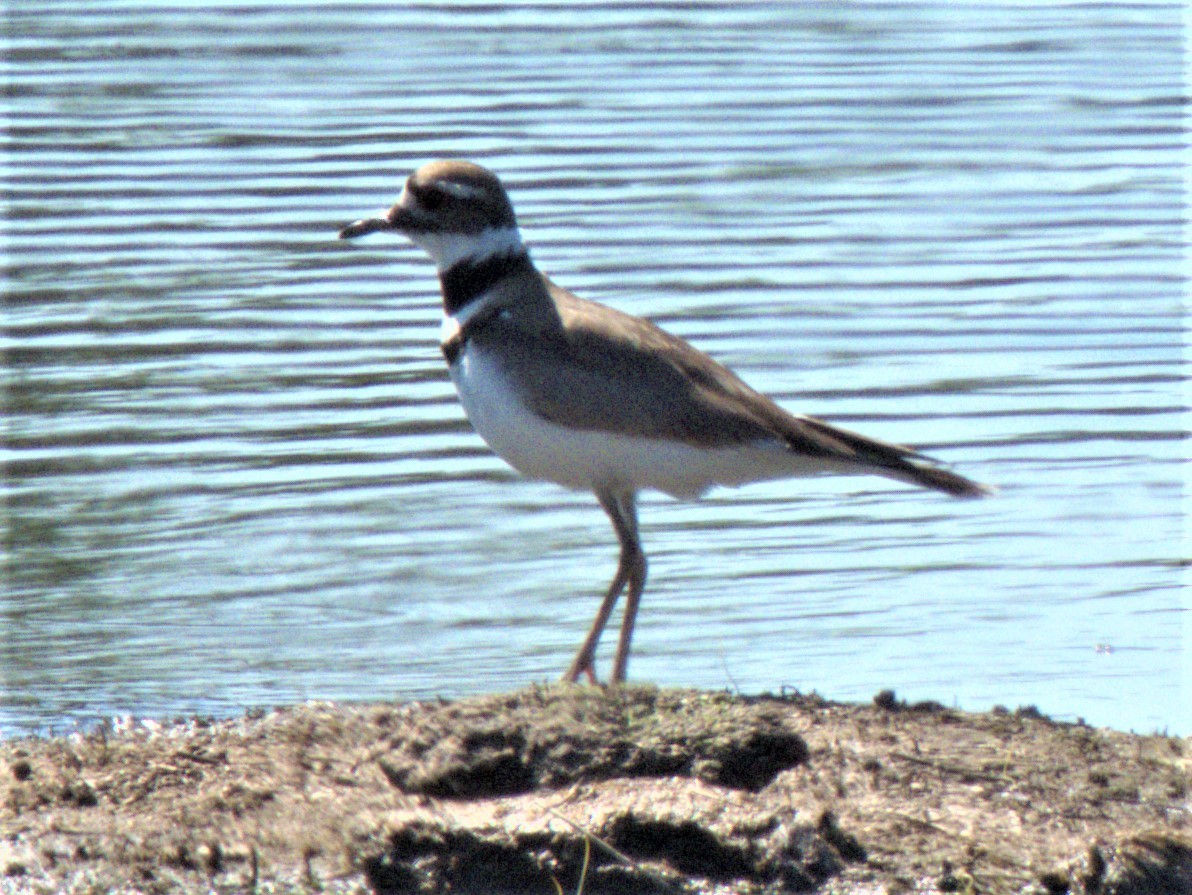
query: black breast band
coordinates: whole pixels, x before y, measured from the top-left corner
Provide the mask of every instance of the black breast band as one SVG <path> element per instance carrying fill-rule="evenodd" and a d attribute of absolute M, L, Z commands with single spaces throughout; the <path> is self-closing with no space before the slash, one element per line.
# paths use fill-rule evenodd
<path fill-rule="evenodd" d="M 490 256 L 480 261 L 464 259 L 439 275 L 440 279 L 445 311 L 448 315 L 453 316 L 466 306 L 480 297 L 505 277 L 534 271 L 527 252 L 522 250 L 514 253 Z"/>

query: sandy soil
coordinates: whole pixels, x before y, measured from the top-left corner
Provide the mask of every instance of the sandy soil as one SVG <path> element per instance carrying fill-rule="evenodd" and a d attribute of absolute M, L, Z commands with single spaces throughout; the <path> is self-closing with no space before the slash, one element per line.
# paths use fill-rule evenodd
<path fill-rule="evenodd" d="M 813 696 L 749 697 L 695 691 L 554 686 L 452 702 L 351 705 L 310 703 L 229 721 L 127 722 L 68 738 L 0 741 L 0 892 L 139 892 L 618 893 L 1031 893 L 1035 895 L 1165 895 L 1192 892 L 1192 739 L 1135 735 L 1053 722 L 1030 710 L 969 715 L 934 704 L 907 705 L 884 692 L 870 705 L 836 705 Z"/>

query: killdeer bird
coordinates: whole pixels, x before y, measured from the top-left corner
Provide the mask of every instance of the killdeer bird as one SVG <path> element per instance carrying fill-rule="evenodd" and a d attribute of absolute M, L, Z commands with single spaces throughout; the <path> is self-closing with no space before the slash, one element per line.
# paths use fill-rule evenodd
<path fill-rule="evenodd" d="M 643 489 L 655 489 L 676 497 L 697 497 L 712 487 L 824 472 L 876 474 L 960 497 L 979 497 L 992 489 L 947 470 L 912 449 L 876 440 L 807 416 L 789 413 L 705 354 L 648 321 L 578 297 L 558 286 L 535 268 L 522 241 L 511 202 L 498 178 L 485 168 L 465 161 L 433 161 L 411 174 L 394 206 L 381 217 L 356 221 L 339 232 L 344 239 L 384 230 L 401 234 L 426 251 L 437 266 L 445 312 L 442 349 L 465 412 L 478 433 L 499 456 L 525 476 L 593 492 L 610 519 L 621 546 L 618 567 L 597 614 L 563 680 L 575 681 L 584 673 L 594 682 L 596 646 L 621 593 L 628 590 L 611 682 L 624 682 L 635 620 L 646 579 L 647 563 L 639 537 L 635 495 Z"/>

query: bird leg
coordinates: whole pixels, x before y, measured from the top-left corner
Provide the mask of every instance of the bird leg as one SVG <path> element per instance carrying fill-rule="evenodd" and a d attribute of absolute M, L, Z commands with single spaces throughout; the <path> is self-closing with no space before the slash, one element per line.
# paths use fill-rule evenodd
<path fill-rule="evenodd" d="M 617 684 L 625 680 L 630 646 L 636 615 L 646 578 L 646 559 L 639 540 L 634 492 L 599 491 L 596 495 L 610 519 L 617 534 L 621 549 L 617 571 L 587 635 L 563 679 L 568 682 L 575 682 L 580 675 L 586 673 L 592 681 L 596 681 L 594 662 L 597 645 L 610 616 L 622 591 L 628 584 L 628 591 L 613 672 L 610 683 Z"/>
<path fill-rule="evenodd" d="M 632 638 L 636 618 L 647 575 L 647 561 L 639 539 L 634 492 L 628 492 L 621 495 L 617 502 L 621 514 L 613 519 L 622 548 L 619 569 L 624 568 L 627 585 L 626 598 L 617 648 L 610 683 L 614 685 L 625 682 Z"/>

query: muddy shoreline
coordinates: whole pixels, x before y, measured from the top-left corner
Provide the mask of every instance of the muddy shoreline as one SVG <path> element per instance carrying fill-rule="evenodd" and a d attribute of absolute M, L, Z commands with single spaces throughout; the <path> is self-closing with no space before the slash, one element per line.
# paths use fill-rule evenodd
<path fill-rule="evenodd" d="M 836 704 L 808 695 L 749 697 L 701 691 L 553 686 L 461 700 L 398 704 L 306 704 L 224 721 L 131 722 L 69 737 L 0 741 L 0 892 L 132 892 L 629 893 L 1006 893 L 1112 895 L 1192 893 L 1192 738 L 1129 734 L 1052 721 L 1031 710 L 964 713 L 931 703 L 908 706 L 886 692 L 867 705 Z"/>

